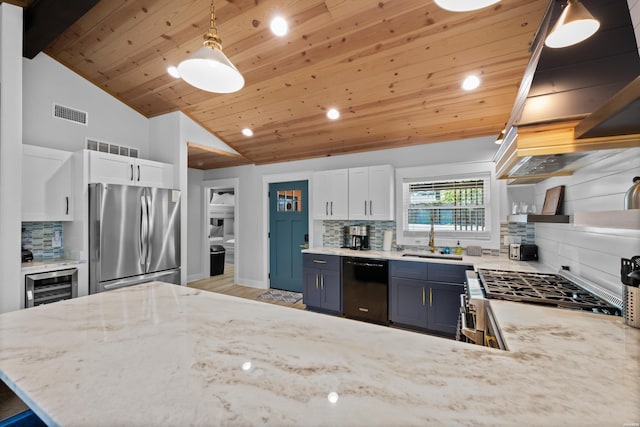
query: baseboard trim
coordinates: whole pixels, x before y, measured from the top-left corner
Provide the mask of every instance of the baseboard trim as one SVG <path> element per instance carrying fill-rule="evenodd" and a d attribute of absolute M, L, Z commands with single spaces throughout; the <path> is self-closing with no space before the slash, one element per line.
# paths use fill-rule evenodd
<path fill-rule="evenodd" d="M 268 289 L 269 287 L 267 284 L 262 281 L 258 280 L 254 280 L 238 278 L 238 284 L 239 284 L 250 287 L 260 289 Z"/>
<path fill-rule="evenodd" d="M 193 274 L 188 276 L 187 278 L 187 282 L 192 282 L 200 280 L 207 278 L 206 276 L 201 273 L 196 273 L 198 274 Z"/>

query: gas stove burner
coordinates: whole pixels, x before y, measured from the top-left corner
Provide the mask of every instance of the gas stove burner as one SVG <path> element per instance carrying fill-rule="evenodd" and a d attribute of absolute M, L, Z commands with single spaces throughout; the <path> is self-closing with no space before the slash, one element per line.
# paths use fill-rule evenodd
<path fill-rule="evenodd" d="M 479 269 L 478 274 L 484 288 L 487 298 L 500 299 L 519 302 L 525 302 L 549 305 L 563 308 L 592 311 L 598 313 L 616 315 L 621 316 L 621 310 L 585 290 L 562 276 L 556 274 L 532 273 L 496 270 Z"/>

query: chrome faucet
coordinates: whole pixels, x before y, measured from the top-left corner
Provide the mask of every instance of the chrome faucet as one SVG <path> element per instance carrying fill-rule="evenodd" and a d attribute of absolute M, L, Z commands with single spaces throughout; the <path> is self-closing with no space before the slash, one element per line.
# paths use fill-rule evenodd
<path fill-rule="evenodd" d="M 435 235 L 434 228 L 434 223 L 433 218 L 432 216 L 431 222 L 431 226 L 429 234 L 428 244 L 431 253 L 435 253 L 436 251 L 434 240 Z"/>

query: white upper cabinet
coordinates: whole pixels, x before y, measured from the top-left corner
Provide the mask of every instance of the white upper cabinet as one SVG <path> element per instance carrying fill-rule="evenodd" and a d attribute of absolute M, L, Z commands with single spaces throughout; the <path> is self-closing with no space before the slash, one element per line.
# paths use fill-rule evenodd
<path fill-rule="evenodd" d="M 388 165 L 354 168 L 349 169 L 349 219 L 356 220 L 394 220 L 394 171 L 392 166 Z"/>
<path fill-rule="evenodd" d="M 107 153 L 93 151 L 89 151 L 89 183 L 105 183 L 131 185 L 165 188 L 173 188 L 173 165 L 159 162 Z"/>
<path fill-rule="evenodd" d="M 73 167 L 72 153 L 64 151 L 35 146 L 23 145 L 22 162 L 22 221 L 73 221 Z"/>
<path fill-rule="evenodd" d="M 313 181 L 313 219 L 320 219 L 344 220 L 348 219 L 348 206 L 349 202 L 348 197 L 348 187 L 349 173 L 348 169 L 341 169 L 314 173 Z"/>

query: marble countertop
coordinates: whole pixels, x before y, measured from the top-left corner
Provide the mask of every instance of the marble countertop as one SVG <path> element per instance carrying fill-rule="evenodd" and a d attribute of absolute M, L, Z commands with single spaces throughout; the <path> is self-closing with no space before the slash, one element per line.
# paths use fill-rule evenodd
<path fill-rule="evenodd" d="M 43 271 L 47 271 L 52 269 L 65 268 L 63 267 L 73 266 L 85 263 L 87 261 L 62 258 L 58 259 L 40 260 L 36 260 L 29 262 L 25 262 L 21 264 L 21 269 L 22 273 L 35 273 Z"/>
<path fill-rule="evenodd" d="M 422 334 L 162 283 L 155 282 L 0 315 L 0 377 L 47 423 L 65 426 L 158 425 L 295 425 L 370 426 L 409 425 L 528 425 L 635 425 L 640 419 L 640 330 L 625 326 L 619 318 L 499 301 L 494 308 L 511 351 L 501 351 Z M 334 404 L 327 399 L 333 391 L 339 398 Z"/>
<path fill-rule="evenodd" d="M 402 256 L 406 254 L 431 255 L 426 251 L 404 251 L 354 250 L 346 248 L 336 248 L 320 247 L 306 249 L 301 252 L 305 253 L 320 254 L 381 259 L 437 263 L 460 264 L 466 264 L 473 265 L 477 268 L 531 272 L 556 273 L 547 266 L 536 261 L 514 261 L 505 256 L 476 256 L 462 255 L 462 260 L 450 259 L 451 255 L 433 258 L 425 258 Z"/>

